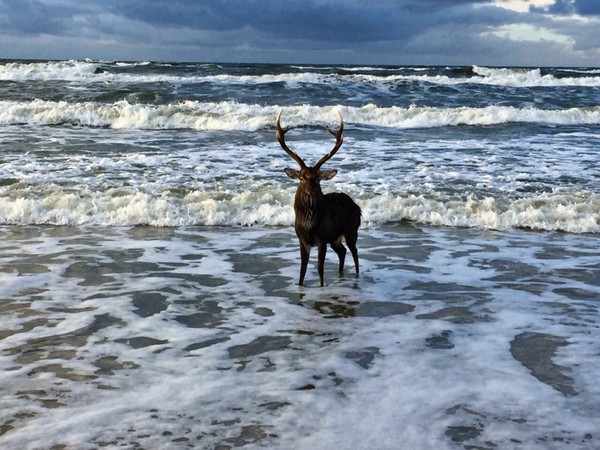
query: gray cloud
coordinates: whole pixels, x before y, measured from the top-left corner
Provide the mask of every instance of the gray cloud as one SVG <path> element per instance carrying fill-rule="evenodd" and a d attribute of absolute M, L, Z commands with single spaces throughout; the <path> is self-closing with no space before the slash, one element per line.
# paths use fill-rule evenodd
<path fill-rule="evenodd" d="M 58 34 L 63 32 L 63 27 L 59 18 L 66 13 L 66 8 L 50 8 L 46 5 L 35 0 L 23 0 L 18 2 L 14 1 L 0 1 L 0 16 L 4 16 L 6 19 L 3 25 L 4 31 L 9 31 L 26 34 Z"/>
<path fill-rule="evenodd" d="M 575 9 L 577 13 L 584 15 L 600 15 L 600 3 L 596 0 L 576 0 L 575 5 Z"/>
<path fill-rule="evenodd" d="M 137 0 L 132 2 L 112 4 L 111 11 L 115 14 L 121 14 L 133 19 L 159 26 L 185 26 L 193 29 L 206 30 L 230 30 L 248 27 L 258 32 L 291 39 L 322 40 L 337 42 L 373 41 L 403 38 L 417 32 L 424 24 L 439 21 L 444 12 L 460 5 L 490 2 L 490 0 L 458 0 L 441 2 L 432 0 L 415 0 L 371 2 L 334 0 L 328 1 L 306 0 L 248 0 L 244 1 L 220 0 L 206 0 L 202 2 L 191 0 L 175 0 L 168 2 L 157 0 L 143 1 Z"/>
<path fill-rule="evenodd" d="M 524 56 L 523 49 L 534 50 L 536 59 L 547 65 L 575 64 L 590 65 L 598 55 L 598 45 L 596 29 L 600 27 L 600 3 L 596 0 L 557 0 L 547 8 L 533 8 L 525 14 L 496 6 L 493 0 L 382 0 L 375 2 L 356 0 L 101 0 L 82 2 L 78 0 L 0 0 L 0 47 L 6 49 L 4 57 L 136 59 L 215 60 L 223 61 L 388 63 L 471 64 L 530 64 L 533 58 Z M 561 35 L 564 39 L 545 42 L 524 42 L 493 32 L 513 23 L 545 28 Z M 584 26 L 569 18 L 571 14 L 585 15 L 592 21 Z"/>
<path fill-rule="evenodd" d="M 545 7 L 531 7 L 530 9 L 535 12 L 540 12 L 563 15 L 567 14 L 592 15 L 600 15 L 600 2 L 597 0 L 555 0 L 553 4 Z"/>

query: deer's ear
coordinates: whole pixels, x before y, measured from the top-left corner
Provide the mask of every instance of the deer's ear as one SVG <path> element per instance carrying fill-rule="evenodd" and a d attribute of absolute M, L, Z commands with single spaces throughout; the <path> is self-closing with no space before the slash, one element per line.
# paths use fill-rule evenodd
<path fill-rule="evenodd" d="M 326 171 L 320 171 L 320 174 L 319 179 L 322 180 L 329 180 L 331 179 L 337 174 L 337 170 L 328 170 Z"/>
<path fill-rule="evenodd" d="M 293 179 L 299 179 L 300 173 L 299 171 L 291 168 L 285 168 L 284 171 L 288 176 L 289 177 Z"/>

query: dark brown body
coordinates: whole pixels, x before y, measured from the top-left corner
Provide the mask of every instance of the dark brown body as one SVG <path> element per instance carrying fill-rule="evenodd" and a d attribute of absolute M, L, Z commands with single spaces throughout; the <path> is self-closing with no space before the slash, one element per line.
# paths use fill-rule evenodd
<path fill-rule="evenodd" d="M 336 137 L 336 143 L 333 149 L 326 155 L 320 159 L 314 167 L 308 167 L 301 158 L 286 145 L 284 135 L 290 128 L 282 129 L 280 123 L 281 111 L 277 118 L 277 138 L 281 146 L 300 166 L 300 170 L 286 168 L 285 173 L 291 178 L 299 181 L 294 203 L 295 217 L 295 230 L 300 243 L 301 266 L 299 280 L 299 285 L 303 285 L 311 249 L 316 246 L 318 250 L 318 270 L 321 286 L 324 286 L 324 263 L 328 244 L 335 251 L 339 258 L 339 274 L 343 274 L 346 250 L 342 242 L 345 241 L 353 256 L 356 274 L 360 273 L 356 244 L 361 218 L 361 209 L 349 196 L 343 193 L 335 193 L 323 194 L 320 185 L 320 180 L 329 180 L 337 174 L 336 170 L 320 171 L 321 165 L 334 155 L 342 144 L 343 121 L 340 114 L 340 127 L 338 131 L 327 130 Z"/>
<path fill-rule="evenodd" d="M 295 230 L 300 242 L 301 266 L 299 280 L 299 285 L 303 284 L 312 247 L 318 247 L 318 269 L 320 285 L 324 286 L 324 263 L 328 243 L 339 257 L 339 275 L 343 274 L 346 250 L 342 243 L 343 239 L 352 253 L 356 273 L 359 274 L 359 263 L 356 245 L 361 218 L 361 211 L 359 206 L 347 195 L 343 193 L 331 193 L 312 196 L 308 195 L 299 188 L 296 194 L 294 208 L 296 217 L 295 222 Z"/>

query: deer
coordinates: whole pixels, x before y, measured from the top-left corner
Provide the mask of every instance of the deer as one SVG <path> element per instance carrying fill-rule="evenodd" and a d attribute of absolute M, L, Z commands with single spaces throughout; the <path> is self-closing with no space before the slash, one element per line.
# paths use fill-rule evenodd
<path fill-rule="evenodd" d="M 343 130 L 344 126 L 342 114 L 338 111 L 340 121 L 338 131 L 333 130 L 327 127 L 324 128 L 335 137 L 335 146 L 312 167 L 307 166 L 301 157 L 287 146 L 285 139 L 285 134 L 294 127 L 282 128 L 281 123 L 281 109 L 276 118 L 276 138 L 282 148 L 299 166 L 299 170 L 288 168 L 283 169 L 287 176 L 298 181 L 298 185 L 294 201 L 295 223 L 295 231 L 299 241 L 301 262 L 298 285 L 303 286 L 311 249 L 316 246 L 318 250 L 318 270 L 320 286 L 324 287 L 324 263 L 328 244 L 339 257 L 339 275 L 343 277 L 345 257 L 347 252 L 341 241 L 345 241 L 353 257 L 356 275 L 359 275 L 359 265 L 358 254 L 356 245 L 362 212 L 360 207 L 345 193 L 337 192 L 324 194 L 319 183 L 323 180 L 330 180 L 337 174 L 337 170 L 321 170 L 322 165 L 337 153 L 343 142 Z"/>

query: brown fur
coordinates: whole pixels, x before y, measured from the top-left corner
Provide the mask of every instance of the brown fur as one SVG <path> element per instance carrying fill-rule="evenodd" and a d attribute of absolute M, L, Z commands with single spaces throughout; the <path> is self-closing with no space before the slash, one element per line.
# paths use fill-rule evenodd
<path fill-rule="evenodd" d="M 339 259 L 339 274 L 343 274 L 346 250 L 342 243 L 343 239 L 351 252 L 354 261 L 356 274 L 360 272 L 356 244 L 361 218 L 361 209 L 349 196 L 343 193 L 335 193 L 323 194 L 320 185 L 320 180 L 324 178 L 323 173 L 328 180 L 335 175 L 335 171 L 322 172 L 313 168 L 304 168 L 300 172 L 286 169 L 289 176 L 300 180 L 294 203 L 295 217 L 295 230 L 300 242 L 301 264 L 300 275 L 298 284 L 303 285 L 312 246 L 318 248 L 318 270 L 321 287 L 324 285 L 324 262 L 328 244 L 335 251 Z"/>
<path fill-rule="evenodd" d="M 337 174 L 336 170 L 321 171 L 320 167 L 336 153 L 343 143 L 343 120 L 340 113 L 340 125 L 337 131 L 327 129 L 336 139 L 333 149 L 319 160 L 314 167 L 308 167 L 300 157 L 288 147 L 285 141 L 285 135 L 291 128 L 282 128 L 280 123 L 281 111 L 276 118 L 277 139 L 284 151 L 299 164 L 300 170 L 286 168 L 285 172 L 290 178 L 298 180 L 299 184 L 295 197 L 294 207 L 295 213 L 295 230 L 300 243 L 301 265 L 298 285 L 303 285 L 312 246 L 318 248 L 318 270 L 321 286 L 324 286 L 324 262 L 328 244 L 335 251 L 339 258 L 339 274 L 343 274 L 346 249 L 341 242 L 344 240 L 351 252 L 354 260 L 356 273 L 359 274 L 359 264 L 356 244 L 361 218 L 361 209 L 349 196 L 343 193 L 323 194 L 320 184 L 320 180 L 329 180 Z"/>

